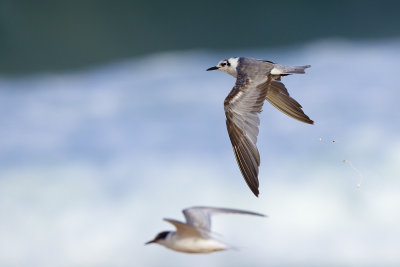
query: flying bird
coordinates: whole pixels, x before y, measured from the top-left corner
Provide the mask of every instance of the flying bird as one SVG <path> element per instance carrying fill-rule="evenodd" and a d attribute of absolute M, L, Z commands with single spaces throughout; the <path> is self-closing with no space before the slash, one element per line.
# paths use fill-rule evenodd
<path fill-rule="evenodd" d="M 228 74 L 236 78 L 236 83 L 224 101 L 224 108 L 228 133 L 232 144 L 235 156 L 241 172 L 247 184 L 253 193 L 257 196 L 259 195 L 259 184 L 258 177 L 260 161 L 260 156 L 256 145 L 260 121 L 258 115 L 262 111 L 262 107 L 265 99 L 269 102 L 276 108 L 285 114 L 304 123 L 313 124 L 314 122 L 303 112 L 302 107 L 297 101 L 290 96 L 285 86 L 281 81 L 281 77 L 293 74 L 301 74 L 305 73 L 305 69 L 311 67 L 310 65 L 300 66 L 287 66 L 276 64 L 270 61 L 241 57 L 235 57 L 220 61 L 218 65 L 207 69 L 207 71 L 215 70 L 219 70 Z"/>
<path fill-rule="evenodd" d="M 185 209 L 182 211 L 186 220 L 186 223 L 171 219 L 163 219 L 175 226 L 176 231 L 165 231 L 161 232 L 152 240 L 146 243 L 147 244 L 157 243 L 165 247 L 179 252 L 192 253 L 208 253 L 230 249 L 230 246 L 214 238 L 211 231 L 211 216 L 218 214 L 245 214 L 265 217 L 265 215 L 258 213 L 248 211 L 224 208 L 206 207 L 202 207 L 193 207 Z"/>

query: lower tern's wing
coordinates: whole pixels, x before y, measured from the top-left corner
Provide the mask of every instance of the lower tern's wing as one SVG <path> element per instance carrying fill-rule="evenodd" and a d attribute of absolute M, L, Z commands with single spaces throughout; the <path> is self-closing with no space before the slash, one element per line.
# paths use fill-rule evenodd
<path fill-rule="evenodd" d="M 187 225 L 193 226 L 199 229 L 202 229 L 209 232 L 211 231 L 211 219 L 212 215 L 219 214 L 243 214 L 259 216 L 266 216 L 262 214 L 249 211 L 235 209 L 221 208 L 208 207 L 204 207 L 198 206 L 200 207 L 193 207 L 183 210 L 183 212 L 187 222 Z"/>
<path fill-rule="evenodd" d="M 315 123 L 303 112 L 302 107 L 297 101 L 290 96 L 284 84 L 276 79 L 271 81 L 270 86 L 267 93 L 266 98 L 272 105 L 285 114 L 295 119 L 305 123 L 311 124 Z"/>
<path fill-rule="evenodd" d="M 164 218 L 164 221 L 168 222 L 174 225 L 175 226 L 177 235 L 179 236 L 190 237 L 188 236 L 197 237 L 201 237 L 204 235 L 203 231 L 199 230 L 192 226 L 173 219 L 170 219 Z"/>

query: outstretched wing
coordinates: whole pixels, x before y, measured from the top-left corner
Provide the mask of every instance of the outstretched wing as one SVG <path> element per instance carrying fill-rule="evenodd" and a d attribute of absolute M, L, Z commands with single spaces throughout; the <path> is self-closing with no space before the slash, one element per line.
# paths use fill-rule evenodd
<path fill-rule="evenodd" d="M 258 115 L 262 110 L 263 103 L 266 98 L 272 75 L 265 76 L 269 73 L 264 74 L 265 79 L 258 82 L 239 73 L 236 83 L 234 87 L 225 100 L 224 105 L 228 133 L 231 141 L 236 159 L 242 174 L 249 187 L 257 197 L 259 193 L 258 171 L 260 163 L 260 156 L 256 144 L 259 131 L 258 127 L 260 122 Z"/>
<path fill-rule="evenodd" d="M 297 101 L 290 96 L 284 84 L 280 81 L 280 77 L 272 80 L 267 93 L 266 98 L 272 105 L 285 114 L 295 119 L 305 123 L 311 124 L 315 123 L 303 112 L 302 107 Z"/>
<path fill-rule="evenodd" d="M 192 226 L 173 219 L 169 219 L 165 218 L 163 220 L 170 223 L 175 226 L 177 235 L 180 236 L 188 237 L 189 236 L 198 237 L 202 237 L 203 235 L 202 231 L 197 230 L 196 228 Z"/>
<path fill-rule="evenodd" d="M 234 209 L 209 207 L 199 206 L 188 208 L 183 210 L 183 213 L 186 219 L 188 225 L 193 226 L 199 229 L 209 232 L 211 231 L 211 219 L 212 215 L 219 214 L 243 214 L 261 216 L 266 216 L 262 214 L 249 211 Z"/>

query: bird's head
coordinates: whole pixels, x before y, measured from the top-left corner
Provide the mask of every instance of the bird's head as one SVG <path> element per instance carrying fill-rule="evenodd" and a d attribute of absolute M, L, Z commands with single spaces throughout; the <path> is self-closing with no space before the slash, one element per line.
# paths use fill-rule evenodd
<path fill-rule="evenodd" d="M 231 75 L 235 77 L 237 77 L 237 74 L 236 69 L 238 64 L 239 58 L 235 57 L 227 59 L 226 59 L 219 62 L 216 66 L 208 68 L 207 71 L 215 70 L 219 70 L 226 73 Z"/>
<path fill-rule="evenodd" d="M 145 245 L 151 244 L 153 243 L 157 243 L 161 245 L 164 245 L 168 237 L 171 232 L 169 231 L 164 231 L 157 234 L 157 235 L 154 239 L 145 243 Z"/>

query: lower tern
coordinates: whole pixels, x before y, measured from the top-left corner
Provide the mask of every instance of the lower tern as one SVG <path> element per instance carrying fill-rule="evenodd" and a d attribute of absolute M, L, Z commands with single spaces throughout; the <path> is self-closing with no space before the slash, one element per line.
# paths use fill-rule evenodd
<path fill-rule="evenodd" d="M 248 211 L 224 208 L 206 207 L 194 207 L 185 209 L 182 211 L 187 222 L 185 223 L 172 219 L 163 219 L 175 226 L 176 231 L 165 231 L 161 232 L 152 240 L 144 244 L 156 243 L 165 247 L 179 252 L 190 253 L 208 253 L 230 249 L 230 246 L 212 237 L 211 226 L 211 217 L 216 214 L 245 214 L 265 217 L 265 215 L 258 213 Z"/>
<path fill-rule="evenodd" d="M 224 107 L 226 118 L 226 123 L 228 132 L 233 148 L 235 156 L 241 172 L 247 184 L 253 193 L 257 196 L 259 195 L 259 185 L 258 176 L 260 161 L 260 156 L 256 145 L 260 121 L 258 115 L 262 111 L 262 107 L 265 99 L 280 111 L 289 116 L 304 123 L 313 124 L 314 122 L 303 112 L 302 107 L 297 101 L 290 96 L 285 86 L 281 81 L 281 77 L 293 74 L 304 74 L 306 68 L 312 67 L 310 65 L 300 66 L 287 66 L 276 64 L 270 61 L 241 57 L 235 57 L 220 61 L 217 66 L 212 67 L 206 70 L 219 70 L 228 74 L 236 78 L 236 82 L 233 88 L 224 101 Z"/>

